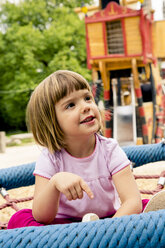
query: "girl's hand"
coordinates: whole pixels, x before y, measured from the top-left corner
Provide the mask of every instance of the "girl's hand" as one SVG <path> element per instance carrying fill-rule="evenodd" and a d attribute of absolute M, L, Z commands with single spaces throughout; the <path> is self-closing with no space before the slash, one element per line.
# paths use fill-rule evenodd
<path fill-rule="evenodd" d="M 64 194 L 68 200 L 72 200 L 81 199 L 83 198 L 83 192 L 84 190 L 87 194 L 89 198 L 93 199 L 94 196 L 91 190 L 85 181 L 79 176 L 78 175 L 67 172 L 62 172 L 55 174 L 51 179 L 57 190 Z"/>

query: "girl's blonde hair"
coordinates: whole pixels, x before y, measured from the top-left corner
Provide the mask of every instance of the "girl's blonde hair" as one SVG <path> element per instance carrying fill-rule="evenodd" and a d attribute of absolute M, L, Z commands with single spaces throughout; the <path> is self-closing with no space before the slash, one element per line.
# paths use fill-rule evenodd
<path fill-rule="evenodd" d="M 64 70 L 60 70 L 53 73 L 45 79 L 37 86 L 32 94 L 27 107 L 27 124 L 30 131 L 32 131 L 35 141 L 40 145 L 48 148 L 51 153 L 52 153 L 66 147 L 65 139 L 64 138 L 64 134 L 59 125 L 57 119 L 55 109 L 55 104 L 61 99 L 69 94 L 75 90 L 88 89 L 86 90 L 92 91 L 88 83 L 82 76 L 77 73 L 70 71 Z"/>

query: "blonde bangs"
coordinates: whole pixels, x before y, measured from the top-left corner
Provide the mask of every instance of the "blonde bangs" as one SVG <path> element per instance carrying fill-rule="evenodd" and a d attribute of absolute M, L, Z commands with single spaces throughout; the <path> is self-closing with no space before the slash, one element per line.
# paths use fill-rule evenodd
<path fill-rule="evenodd" d="M 84 89 L 91 91 L 90 87 L 87 81 L 80 75 L 74 72 L 68 71 L 58 71 L 54 73 L 51 76 L 52 81 L 54 81 L 54 78 L 57 82 L 56 86 L 57 85 L 58 86 L 56 89 L 56 98 L 57 102 L 61 99 L 66 96 L 72 92 L 76 90 L 76 91 Z"/>

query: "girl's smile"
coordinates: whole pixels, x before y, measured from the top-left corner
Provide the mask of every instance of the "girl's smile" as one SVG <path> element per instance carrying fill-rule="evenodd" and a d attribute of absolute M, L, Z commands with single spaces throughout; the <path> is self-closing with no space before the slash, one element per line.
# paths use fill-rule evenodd
<path fill-rule="evenodd" d="M 93 124 L 95 120 L 95 117 L 94 116 L 90 116 L 88 117 L 86 117 L 82 122 L 81 120 L 80 124 Z"/>

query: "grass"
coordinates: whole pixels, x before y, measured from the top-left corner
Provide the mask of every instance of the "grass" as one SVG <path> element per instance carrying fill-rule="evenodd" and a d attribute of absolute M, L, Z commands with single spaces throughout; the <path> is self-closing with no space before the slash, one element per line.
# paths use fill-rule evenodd
<path fill-rule="evenodd" d="M 8 144 L 7 143 L 7 147 L 20 146 L 31 145 L 35 144 L 34 139 L 32 138 L 27 138 L 20 140 L 20 141 L 19 145 L 16 141 L 15 143 L 14 141 Z"/>
<path fill-rule="evenodd" d="M 17 139 L 13 139 L 15 138 L 11 136 L 15 135 L 22 134 L 27 134 L 27 132 L 19 131 L 13 131 L 6 133 L 6 136 L 8 141 L 6 145 L 7 147 L 20 146 L 32 145 L 35 144 L 34 138 L 30 136 L 30 137 L 23 136 Z"/>

